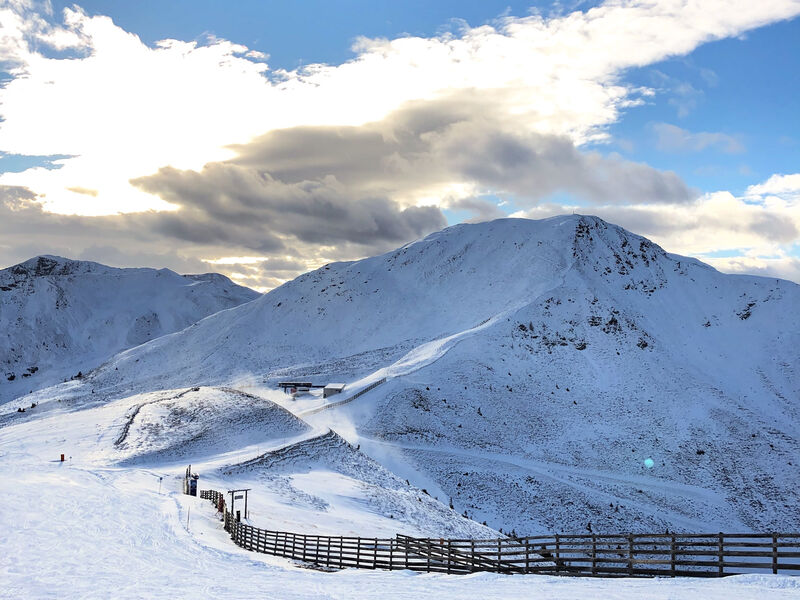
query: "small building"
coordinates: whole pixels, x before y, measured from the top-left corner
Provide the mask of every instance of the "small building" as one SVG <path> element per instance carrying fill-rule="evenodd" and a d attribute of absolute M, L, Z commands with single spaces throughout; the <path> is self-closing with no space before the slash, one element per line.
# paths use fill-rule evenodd
<path fill-rule="evenodd" d="M 309 382 L 295 381 L 286 381 L 284 382 L 279 382 L 277 386 L 283 388 L 284 392 L 290 394 L 296 393 L 299 391 L 307 392 L 314 387 L 323 387 L 321 386 L 316 386 Z"/>
<path fill-rule="evenodd" d="M 341 393 L 344 389 L 346 384 L 342 383 L 330 383 L 325 385 L 323 389 L 323 398 L 327 398 L 330 396 L 335 395 Z"/>

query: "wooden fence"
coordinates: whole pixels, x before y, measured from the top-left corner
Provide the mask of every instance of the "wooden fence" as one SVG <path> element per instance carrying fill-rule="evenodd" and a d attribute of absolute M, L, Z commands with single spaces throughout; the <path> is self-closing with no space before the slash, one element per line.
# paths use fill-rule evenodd
<path fill-rule="evenodd" d="M 800 570 L 800 533 L 680 534 L 560 535 L 482 540 L 418 538 L 400 535 L 393 538 L 375 538 L 309 535 L 262 529 L 236 521 L 235 516 L 226 509 L 223 493 L 205 489 L 200 496 L 213 502 L 223 516 L 225 529 L 237 545 L 249 550 L 302 561 L 322 567 L 336 569 L 351 567 L 369 569 L 407 570 L 456 574 L 484 571 L 511 574 L 539 574 L 577 576 L 673 576 L 717 577 L 745 573 L 797 574 Z"/>
<path fill-rule="evenodd" d="M 306 417 L 327 410 L 338 407 L 351 402 L 387 381 L 388 380 L 384 377 L 367 386 L 351 396 L 342 400 L 334 402 L 312 409 L 311 409 L 298 413 L 298 417 Z"/>

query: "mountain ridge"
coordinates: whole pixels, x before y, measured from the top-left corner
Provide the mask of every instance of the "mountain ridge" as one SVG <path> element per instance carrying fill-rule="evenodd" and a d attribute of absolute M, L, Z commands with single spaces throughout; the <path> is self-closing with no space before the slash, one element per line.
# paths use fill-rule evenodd
<path fill-rule="evenodd" d="M 0 329 L 4 334 L 0 340 L 0 367 L 3 371 L 0 381 L 0 402 L 90 370 L 121 350 L 143 343 L 160 335 L 181 329 L 212 313 L 257 298 L 258 293 L 235 284 L 223 276 L 215 274 L 180 275 L 170 270 L 145 268 L 123 269 L 88 261 L 79 261 L 51 255 L 40 255 L 0 271 Z"/>

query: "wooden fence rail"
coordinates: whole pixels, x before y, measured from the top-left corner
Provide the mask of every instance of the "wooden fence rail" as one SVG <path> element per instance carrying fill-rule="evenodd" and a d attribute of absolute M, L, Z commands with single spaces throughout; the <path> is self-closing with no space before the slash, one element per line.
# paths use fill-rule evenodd
<path fill-rule="evenodd" d="M 222 514 L 225 529 L 237 545 L 248 550 L 303 561 L 321 567 L 339 569 L 349 567 L 368 569 L 407 570 L 456 574 L 484 571 L 512 574 L 535 574 L 586 576 L 672 576 L 718 577 L 744 573 L 800 574 L 800 533 L 758 533 L 562 535 L 481 540 L 420 538 L 398 535 L 394 538 L 375 538 L 309 535 L 262 529 L 240 522 L 227 510 L 223 493 L 212 490 L 202 490 L 199 497 L 211 500 Z"/>
<path fill-rule="evenodd" d="M 298 413 L 298 416 L 303 417 L 307 417 L 323 411 L 338 407 L 351 402 L 379 386 L 388 380 L 384 377 L 374 382 L 347 398 L 334 402 L 329 403 L 319 407 Z"/>

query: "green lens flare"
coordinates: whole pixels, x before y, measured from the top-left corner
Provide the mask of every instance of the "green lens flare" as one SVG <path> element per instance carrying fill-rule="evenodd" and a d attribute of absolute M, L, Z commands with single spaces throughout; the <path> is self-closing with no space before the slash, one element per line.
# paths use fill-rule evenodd
<path fill-rule="evenodd" d="M 654 461 L 652 458 L 648 458 L 643 461 L 644 462 L 644 466 L 649 469 L 653 467 L 654 465 Z"/>

